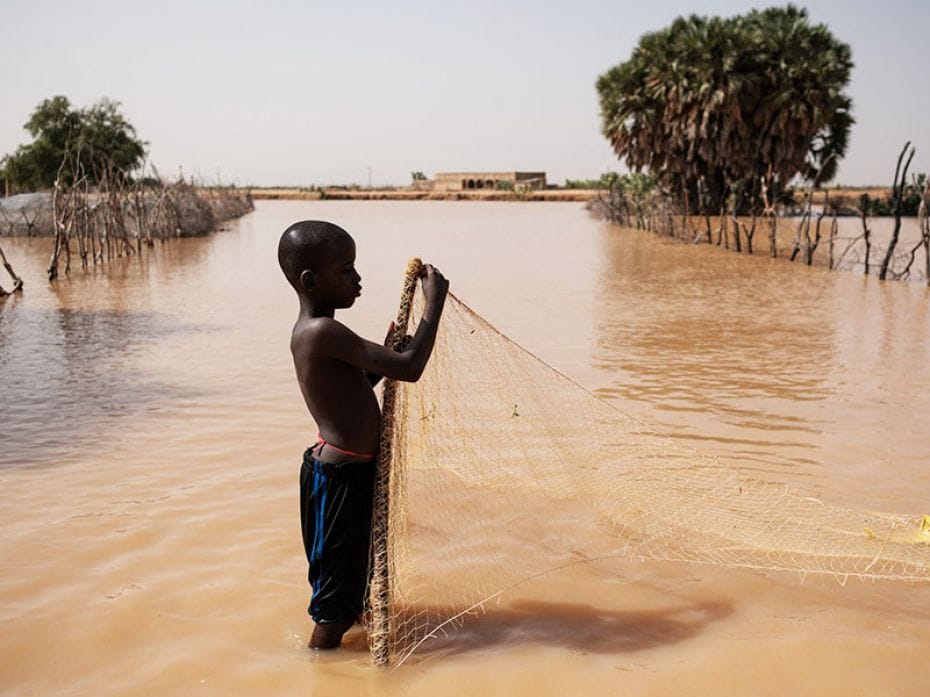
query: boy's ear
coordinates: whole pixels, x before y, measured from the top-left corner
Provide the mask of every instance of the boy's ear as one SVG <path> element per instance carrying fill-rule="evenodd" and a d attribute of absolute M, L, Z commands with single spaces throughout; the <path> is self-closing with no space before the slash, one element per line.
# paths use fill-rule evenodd
<path fill-rule="evenodd" d="M 310 291 L 314 284 L 312 271 L 308 269 L 304 269 L 301 273 L 299 277 L 300 284 L 302 288 L 306 291 Z"/>

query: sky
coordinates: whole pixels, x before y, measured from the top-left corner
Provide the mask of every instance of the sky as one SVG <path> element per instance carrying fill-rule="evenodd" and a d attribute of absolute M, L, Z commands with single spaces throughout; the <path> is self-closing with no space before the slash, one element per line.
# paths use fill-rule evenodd
<path fill-rule="evenodd" d="M 601 134 L 595 82 L 609 68 L 628 59 L 640 36 L 687 14 L 730 16 L 774 4 L 733 0 L 613 2 L 586 0 L 381 2 L 199 0 L 49 2 L 45 0 L 0 0 L 0 156 L 31 139 L 21 127 L 41 100 L 62 93 L 76 106 L 86 106 L 103 97 L 115 99 L 148 146 L 149 158 L 164 175 L 177 173 L 242 185 L 405 185 L 413 172 L 544 170 L 550 183 L 599 176 L 602 172 L 625 169 Z M 930 3 L 926 0 L 819 0 L 797 4 L 808 9 L 812 23 L 825 23 L 837 38 L 851 45 L 855 66 L 848 90 L 857 122 L 835 183 L 854 185 L 890 183 L 899 149 L 910 139 L 917 148 L 911 171 L 930 172 L 930 48 Z"/>

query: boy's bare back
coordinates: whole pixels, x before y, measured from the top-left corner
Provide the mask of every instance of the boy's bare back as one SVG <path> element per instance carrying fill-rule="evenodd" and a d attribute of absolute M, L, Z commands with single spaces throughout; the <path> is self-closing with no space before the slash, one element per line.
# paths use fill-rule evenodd
<path fill-rule="evenodd" d="M 321 437 L 345 450 L 358 453 L 372 454 L 377 450 L 380 428 L 380 409 L 373 390 L 373 385 L 365 371 L 341 358 L 350 352 L 352 343 L 363 341 L 335 319 L 325 317 L 309 318 L 300 316 L 292 332 L 291 349 L 299 385 L 306 404 L 319 430 Z"/>

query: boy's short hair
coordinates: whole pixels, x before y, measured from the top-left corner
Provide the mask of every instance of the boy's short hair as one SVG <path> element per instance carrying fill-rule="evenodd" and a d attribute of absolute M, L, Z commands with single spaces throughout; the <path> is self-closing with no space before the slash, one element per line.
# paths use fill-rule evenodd
<path fill-rule="evenodd" d="M 288 281 L 296 290 L 300 291 L 300 274 L 307 269 L 314 269 L 335 248 L 341 243 L 353 241 L 350 235 L 342 228 L 334 224 L 324 221 L 307 220 L 294 223 L 285 230 L 280 239 L 278 247 L 278 258 L 279 264 Z"/>

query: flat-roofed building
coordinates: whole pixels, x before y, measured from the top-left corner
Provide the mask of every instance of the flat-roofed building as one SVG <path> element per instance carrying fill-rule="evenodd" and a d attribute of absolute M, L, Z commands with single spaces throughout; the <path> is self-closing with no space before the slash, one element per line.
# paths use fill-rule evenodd
<path fill-rule="evenodd" d="M 433 191 L 455 191 L 481 189 L 500 189 L 511 188 L 520 185 L 535 189 L 542 189 L 546 187 L 546 177 L 545 172 L 454 172 L 436 173 L 433 182 Z"/>

